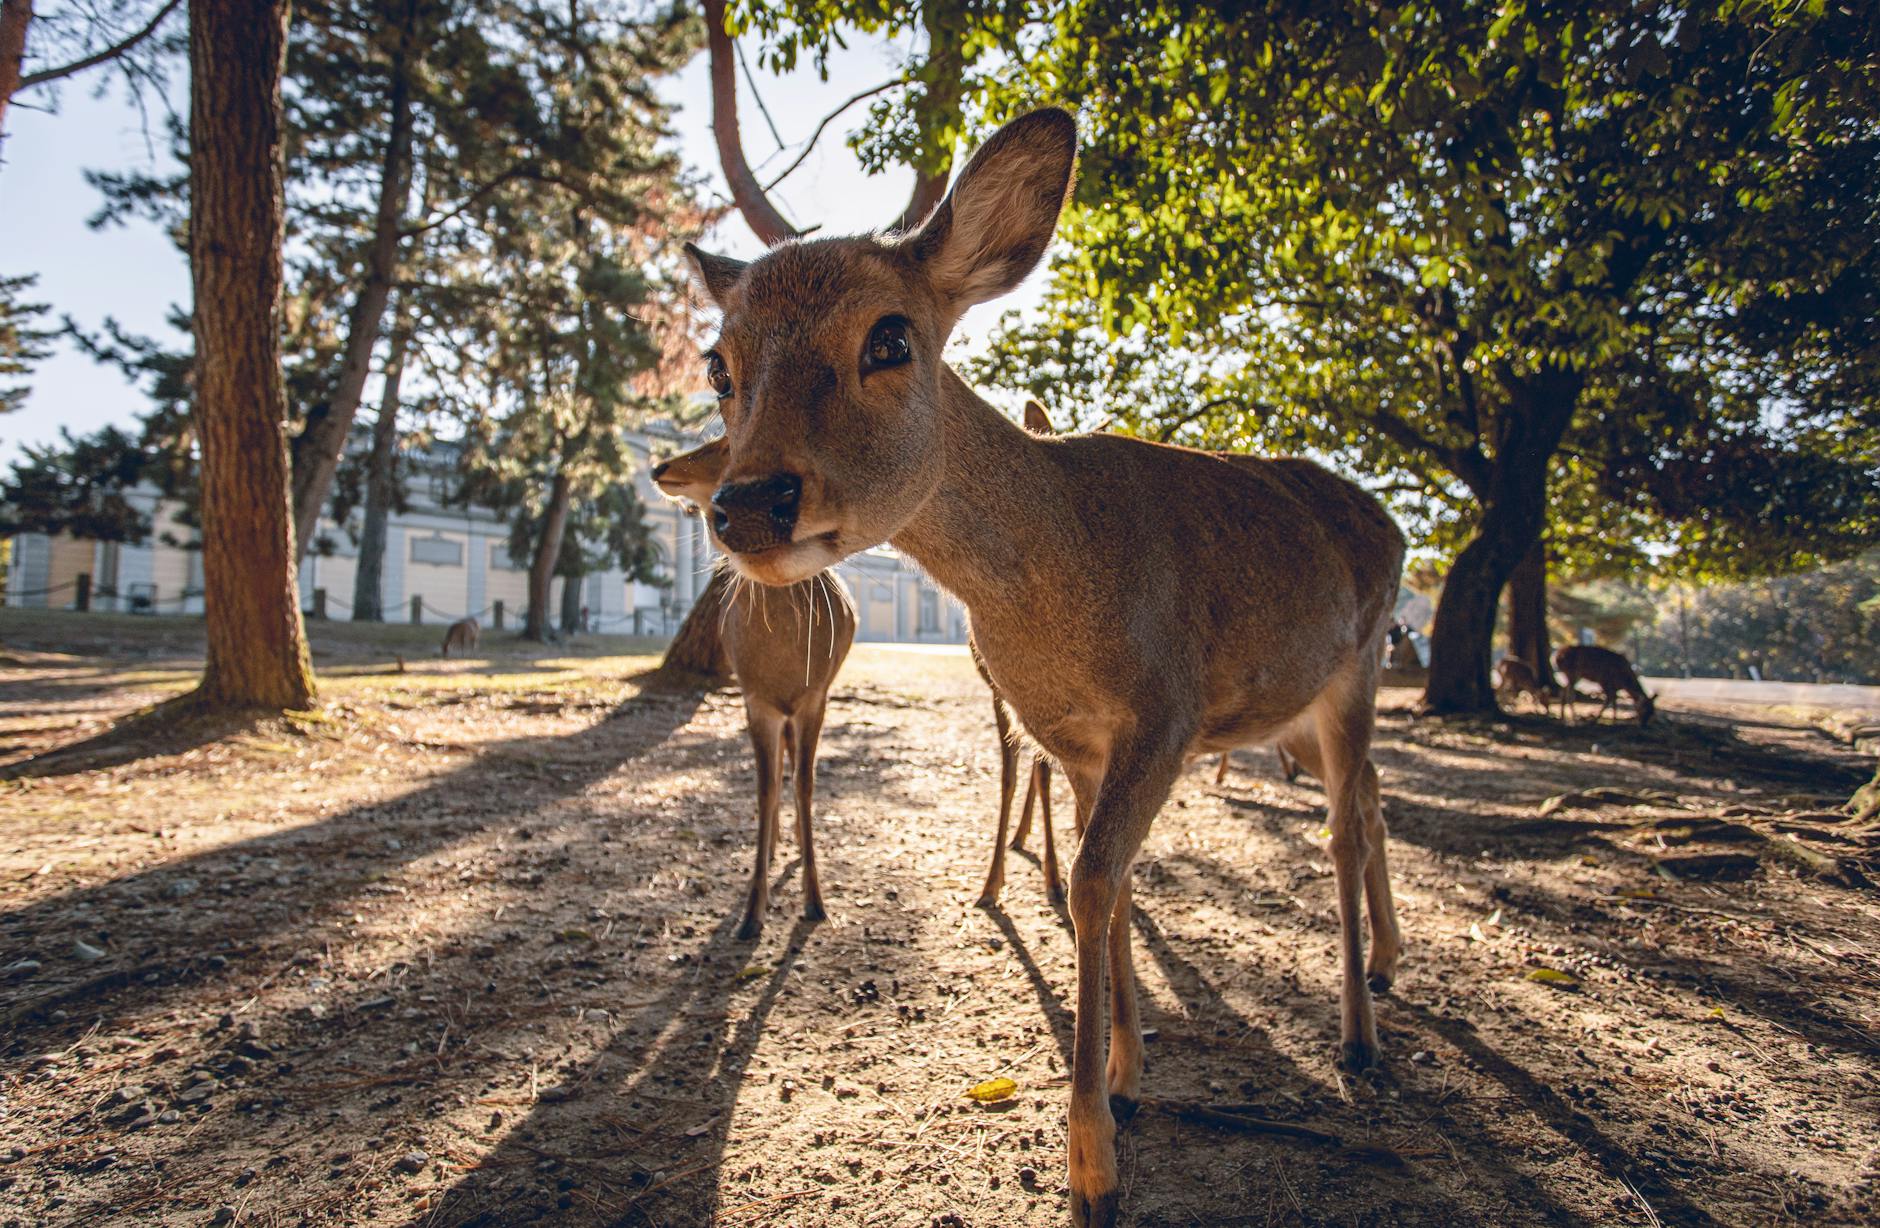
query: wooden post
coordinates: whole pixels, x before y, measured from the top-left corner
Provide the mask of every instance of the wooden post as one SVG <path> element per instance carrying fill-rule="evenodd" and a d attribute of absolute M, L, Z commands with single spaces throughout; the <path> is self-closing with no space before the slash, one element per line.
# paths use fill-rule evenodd
<path fill-rule="evenodd" d="M 92 590 L 92 576 L 88 573 L 79 573 L 75 578 L 75 609 L 82 612 L 90 610 Z"/>
<path fill-rule="evenodd" d="M 500 631 L 504 629 L 504 602 L 500 599 L 493 602 L 492 611 L 493 629 Z"/>
<path fill-rule="evenodd" d="M 323 620 L 327 618 L 327 592 L 322 586 L 313 590 L 312 601 L 312 618 Z"/>
<path fill-rule="evenodd" d="M 414 595 L 410 602 L 410 620 L 413 625 L 422 624 L 422 596 Z"/>

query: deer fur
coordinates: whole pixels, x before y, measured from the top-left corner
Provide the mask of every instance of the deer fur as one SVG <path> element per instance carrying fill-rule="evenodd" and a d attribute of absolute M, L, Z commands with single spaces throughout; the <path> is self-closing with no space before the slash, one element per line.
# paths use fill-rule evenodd
<path fill-rule="evenodd" d="M 966 308 L 1014 289 L 1042 258 L 1073 180 L 1077 132 L 1068 112 L 1048 108 L 1013 121 L 988 139 L 929 218 L 911 233 L 784 242 L 749 265 L 696 253 L 700 277 L 724 319 L 706 363 L 720 392 L 729 450 L 721 494 L 776 480 L 800 481 L 788 538 L 730 556 L 739 573 L 769 585 L 793 584 L 856 552 L 888 541 L 964 601 L 991 682 L 1034 740 L 1064 768 L 1087 823 L 1068 878 L 1077 972 L 1068 1136 L 1070 1202 L 1076 1225 L 1114 1225 L 1119 1196 L 1112 1097 L 1127 1104 L 1140 1098 L 1143 1054 L 1131 949 L 1131 868 L 1153 821 L 1189 756 L 1278 741 L 1326 786 L 1340 933 L 1341 1060 L 1362 1069 L 1379 1058 L 1371 991 L 1391 984 L 1402 946 L 1389 887 L 1378 779 L 1369 757 L 1383 640 L 1400 581 L 1405 539 L 1372 495 L 1307 460 L 1228 457 L 1111 435 L 1032 436 L 973 393 L 940 358 L 946 340 Z M 1372 944 L 1366 959 L 1361 900 L 1368 901 Z"/>
<path fill-rule="evenodd" d="M 1000 808 L 992 862 L 979 902 L 982 907 L 996 907 L 1003 884 L 1006 842 L 1015 790 L 1019 756 L 1018 733 L 1004 701 L 1000 698 L 975 647 L 971 649 L 976 669 L 993 693 L 994 716 L 1001 746 Z M 1022 852 L 1030 833 L 1035 805 L 1041 815 L 1043 838 L 1042 860 L 1048 901 L 1059 905 L 1065 900 L 1050 814 L 1050 764 L 1042 753 L 1034 754 L 1019 822 L 1008 847 Z M 1041 436 L 1055 433 L 1046 409 L 1035 399 L 1027 399 L 1022 416 L 1026 430 Z"/>
<path fill-rule="evenodd" d="M 1544 712 L 1551 712 L 1550 686 L 1554 681 L 1551 676 L 1544 682 L 1529 663 L 1516 657 L 1509 656 L 1502 659 L 1497 666 L 1496 690 L 1508 701 L 1523 694 L 1532 695 L 1541 705 Z"/>
<path fill-rule="evenodd" d="M 845 591 L 833 578 L 822 572 L 783 588 L 734 581 L 725 598 L 719 633 L 743 695 L 757 768 L 758 848 L 739 939 L 758 937 L 768 905 L 769 877 L 777 839 L 784 759 L 790 757 L 804 884 L 803 916 L 811 921 L 825 918 L 812 836 L 815 760 L 830 687 L 851 647 L 856 629 L 856 615 Z M 721 438 L 654 467 L 653 481 L 668 495 L 703 507 L 718 484 L 728 448 Z"/>
<path fill-rule="evenodd" d="M 1647 694 L 1636 672 L 1628 659 L 1618 652 L 1594 645 L 1567 645 L 1555 651 L 1552 666 L 1564 679 L 1564 705 L 1571 721 L 1577 714 L 1577 683 L 1584 678 L 1600 686 L 1605 698 L 1594 719 L 1596 724 L 1609 709 L 1618 717 L 1618 699 L 1621 694 L 1629 695 L 1634 701 L 1638 724 L 1642 727 L 1648 724 L 1655 711 L 1655 697 Z"/>
<path fill-rule="evenodd" d="M 459 656 L 477 650 L 480 634 L 480 625 L 475 618 L 465 618 L 450 624 L 443 640 L 441 650 L 441 657 L 449 658 L 454 648 Z"/>

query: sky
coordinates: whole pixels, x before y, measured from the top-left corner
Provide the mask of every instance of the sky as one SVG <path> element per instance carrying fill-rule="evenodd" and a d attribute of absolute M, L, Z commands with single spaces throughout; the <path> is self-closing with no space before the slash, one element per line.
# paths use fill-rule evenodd
<path fill-rule="evenodd" d="M 115 84 L 96 76 L 66 83 L 55 114 L 27 107 L 46 100 L 30 94 L 8 109 L 5 141 L 0 148 L 0 275 L 38 274 L 39 284 L 27 297 L 91 330 L 111 316 L 132 332 L 175 339 L 165 324 L 172 305 L 188 304 L 189 280 L 186 261 L 157 227 L 143 220 L 96 232 L 85 224 L 102 200 L 85 178 L 86 170 L 171 170 L 159 115 L 152 115 L 148 137 L 139 111 Z M 913 177 L 906 171 L 864 176 L 843 138 L 868 115 L 864 102 L 833 123 L 803 165 L 772 196 L 792 221 L 832 234 L 877 228 L 893 220 L 905 205 Z M 63 340 L 32 376 L 32 392 L 21 410 L 0 417 L 0 466 L 19 456 L 21 445 L 55 441 L 61 427 L 80 433 L 111 423 L 126 424 L 148 406 L 141 392 L 114 369 L 97 364 Z M 908 47 L 877 39 L 855 38 L 832 56 L 827 83 L 808 70 L 773 78 L 752 62 L 764 103 L 789 149 L 770 160 L 768 170 L 781 169 L 823 116 L 849 96 L 897 76 Z M 674 126 L 681 155 L 719 197 L 727 196 L 710 131 L 708 63 L 702 53 L 664 88 L 677 107 Z M 1038 278 L 1013 297 L 969 311 L 954 336 L 968 346 L 984 340 L 1007 308 L 1036 304 L 1043 280 Z M 748 159 L 761 166 L 778 148 L 741 78 L 740 113 Z M 734 210 L 704 244 L 729 255 L 749 257 L 763 248 Z M 186 99 L 186 81 L 173 86 L 174 98 Z"/>

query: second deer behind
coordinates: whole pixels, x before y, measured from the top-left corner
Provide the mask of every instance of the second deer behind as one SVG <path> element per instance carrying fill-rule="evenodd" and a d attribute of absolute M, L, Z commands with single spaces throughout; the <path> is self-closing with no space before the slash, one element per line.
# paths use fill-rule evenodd
<path fill-rule="evenodd" d="M 812 839 L 812 818 L 816 754 L 830 687 L 851 647 L 856 628 L 855 613 L 843 588 L 825 572 L 784 588 L 734 581 L 721 612 L 720 635 L 743 695 L 756 763 L 759 831 L 755 866 L 739 938 L 756 938 L 768 907 L 769 875 L 777 840 L 784 761 L 790 755 L 804 886 L 803 917 L 815 921 L 825 917 Z M 719 481 L 726 454 L 722 438 L 661 464 L 652 471 L 656 484 L 668 495 L 705 507 Z"/>

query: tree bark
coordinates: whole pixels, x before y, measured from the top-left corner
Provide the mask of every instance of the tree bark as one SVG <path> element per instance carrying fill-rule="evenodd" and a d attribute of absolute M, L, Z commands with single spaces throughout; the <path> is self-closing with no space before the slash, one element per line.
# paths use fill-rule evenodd
<path fill-rule="evenodd" d="M 1537 538 L 1511 574 L 1507 588 L 1509 616 L 1509 655 L 1527 663 L 1544 686 L 1554 690 L 1557 684 L 1551 666 L 1551 648 L 1547 623 L 1546 565 L 1544 542 Z"/>
<path fill-rule="evenodd" d="M 583 603 L 584 576 L 564 574 L 563 579 L 564 584 L 561 603 L 560 626 L 564 635 L 571 635 L 583 629 L 580 616 Z"/>
<path fill-rule="evenodd" d="M 410 336 L 409 322 L 401 318 L 394 323 L 384 374 L 384 386 L 369 459 L 363 525 L 354 584 L 352 615 L 353 621 L 383 621 L 382 574 L 387 535 L 387 526 L 395 488 L 393 470 L 398 434 L 397 425 L 403 369 Z"/>
<path fill-rule="evenodd" d="M 32 0 L 0 0 L 0 147 L 3 147 L 6 115 L 11 98 L 20 89 L 22 67 L 28 32 L 34 15 Z"/>
<path fill-rule="evenodd" d="M 1429 676 L 1420 710 L 1432 714 L 1495 713 L 1499 711 L 1489 674 L 1496 610 L 1502 592 L 1517 566 L 1538 541 L 1545 524 L 1547 472 L 1572 415 L 1585 377 L 1563 368 L 1551 368 L 1516 384 L 1511 390 L 1507 429 L 1492 463 L 1482 517 L 1475 534 L 1458 555 L 1445 580 L 1431 631 Z"/>
<path fill-rule="evenodd" d="M 1850 802 L 1848 809 L 1857 821 L 1862 823 L 1880 821 L 1880 767 L 1876 767 L 1874 779 L 1856 792 Z"/>
<path fill-rule="evenodd" d="M 389 122 L 371 244 L 367 254 L 365 278 L 350 312 L 347 339 L 338 378 L 327 405 L 311 409 L 293 448 L 293 501 L 297 548 L 302 556 L 309 548 L 362 397 L 395 279 L 411 185 L 413 131 L 410 50 L 416 8 L 408 4 L 405 31 L 392 56 L 390 68 Z"/>
<path fill-rule="evenodd" d="M 558 472 L 552 482 L 549 501 L 530 569 L 529 596 L 523 638 L 546 643 L 551 629 L 549 602 L 555 567 L 558 561 L 571 498 L 571 483 L 566 474 Z"/>
<path fill-rule="evenodd" d="M 708 683 L 729 682 L 732 676 L 729 659 L 719 634 L 720 616 L 729 587 L 729 573 L 721 569 L 714 573 L 670 644 L 660 667 L 660 672 L 669 675 L 689 675 Z"/>
<path fill-rule="evenodd" d="M 287 709 L 308 707 L 315 693 L 299 605 L 284 426 L 285 396 L 281 364 L 283 196 L 281 87 L 289 0 L 227 0 L 188 6 L 191 77 L 190 253 L 195 307 L 195 413 L 199 442 L 207 658 L 197 698 L 211 707 Z"/>

